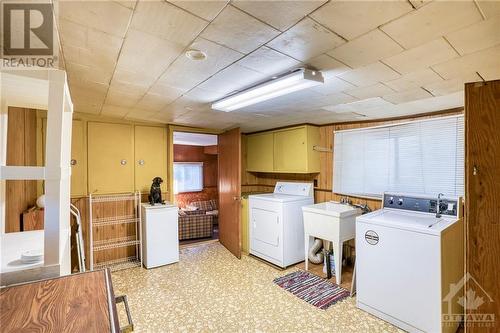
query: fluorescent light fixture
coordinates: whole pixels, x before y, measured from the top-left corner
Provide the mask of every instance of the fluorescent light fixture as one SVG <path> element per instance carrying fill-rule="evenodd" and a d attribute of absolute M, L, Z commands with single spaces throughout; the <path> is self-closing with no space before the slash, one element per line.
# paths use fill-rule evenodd
<path fill-rule="evenodd" d="M 212 104 L 212 109 L 228 112 L 236 110 L 244 107 L 262 102 L 273 98 L 318 85 L 323 84 L 324 80 L 321 72 L 307 69 L 301 69 L 294 72 L 258 85 L 220 100 Z"/>

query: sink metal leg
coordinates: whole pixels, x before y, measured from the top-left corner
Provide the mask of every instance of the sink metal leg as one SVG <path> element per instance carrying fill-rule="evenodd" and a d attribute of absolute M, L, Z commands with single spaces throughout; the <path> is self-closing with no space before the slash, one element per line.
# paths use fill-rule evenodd
<path fill-rule="evenodd" d="M 334 248 L 335 248 L 334 252 L 335 266 L 336 284 L 340 285 L 341 281 L 342 259 L 342 254 L 343 242 L 338 242 L 338 244 L 335 244 Z"/>

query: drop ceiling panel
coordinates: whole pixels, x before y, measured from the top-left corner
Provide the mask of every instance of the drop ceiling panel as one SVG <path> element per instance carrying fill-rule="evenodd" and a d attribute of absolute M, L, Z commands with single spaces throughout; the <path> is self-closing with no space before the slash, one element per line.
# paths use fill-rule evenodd
<path fill-rule="evenodd" d="M 356 98 L 350 95 L 343 93 L 335 93 L 320 98 L 319 102 L 321 103 L 321 107 L 327 106 L 331 106 L 341 104 L 349 103 L 353 102 L 357 100 Z"/>
<path fill-rule="evenodd" d="M 354 88 L 355 86 L 347 82 L 336 77 L 326 77 L 325 80 L 324 84 L 311 88 L 311 90 L 313 90 L 324 95 L 329 95 L 334 93 L 338 93 L 346 90 Z"/>
<path fill-rule="evenodd" d="M 68 60 L 66 62 L 66 70 L 68 74 L 68 77 L 78 78 L 78 80 L 86 82 L 93 82 L 103 84 L 109 84 L 113 74 L 113 68 L 108 69 L 106 70 L 102 68 L 98 69 L 92 67 L 72 62 Z"/>
<path fill-rule="evenodd" d="M 175 99 L 181 96 L 185 91 L 177 88 L 175 87 L 169 86 L 159 81 L 157 81 L 152 85 L 148 91 L 150 93 L 164 96 L 167 98 L 171 99 Z"/>
<path fill-rule="evenodd" d="M 238 64 L 242 66 L 259 72 L 271 76 L 275 74 L 281 74 L 299 66 L 300 62 L 277 51 L 271 49 L 268 47 L 264 46 L 251 53 L 238 61 Z"/>
<path fill-rule="evenodd" d="M 325 0 L 293 1 L 259 1 L 235 0 L 233 5 L 254 16 L 281 31 L 284 31 L 299 21 L 305 16 L 326 2 Z"/>
<path fill-rule="evenodd" d="M 245 89 L 266 78 L 263 74 L 236 64 L 233 64 L 210 78 L 198 86 L 201 88 L 210 91 L 220 92 L 225 95 L 232 93 L 236 91 Z"/>
<path fill-rule="evenodd" d="M 117 68 L 132 72 L 140 72 L 154 76 L 159 76 L 168 66 L 183 50 L 183 46 L 137 30 L 130 29 L 124 42 L 121 54 L 118 61 Z"/>
<path fill-rule="evenodd" d="M 338 47 L 333 50 L 328 52 L 328 54 L 348 65 L 351 67 L 359 67 L 363 65 L 369 64 L 384 58 L 394 55 L 403 51 L 403 48 L 400 46 L 380 30 L 376 29 L 372 31 Z"/>
<path fill-rule="evenodd" d="M 179 56 L 165 72 L 160 78 L 160 81 L 169 86 L 187 91 L 237 60 L 243 56 L 241 53 L 202 38 L 198 38 L 194 43 L 188 47 L 203 51 L 207 56 L 206 60 L 199 61 L 191 60 L 184 55 Z"/>
<path fill-rule="evenodd" d="M 346 90 L 344 92 L 355 97 L 359 99 L 365 99 L 373 97 L 377 97 L 394 93 L 395 91 L 381 83 L 376 84 L 371 86 L 363 87 L 358 87 Z"/>
<path fill-rule="evenodd" d="M 487 19 L 500 15 L 500 3 L 499 1 L 491 0 L 476 0 L 476 2 L 484 15 Z"/>
<path fill-rule="evenodd" d="M 341 79 L 345 80 L 357 86 L 367 86 L 375 84 L 375 83 L 389 80 L 398 78 L 401 75 L 396 72 L 381 62 L 377 62 L 372 64 L 357 68 L 338 75 Z"/>
<path fill-rule="evenodd" d="M 468 75 L 469 73 L 480 72 L 487 72 L 500 69 L 500 45 L 495 47 L 484 50 L 463 56 L 438 65 L 433 66 L 433 69 L 439 74 L 446 79 Z"/>
<path fill-rule="evenodd" d="M 392 107 L 393 104 L 379 97 L 374 97 L 376 98 L 371 98 L 350 103 L 336 105 L 324 107 L 322 109 L 337 113 L 354 112 L 363 114 L 363 112 L 369 109 L 379 107 Z"/>
<path fill-rule="evenodd" d="M 500 15 L 487 20 L 477 23 L 473 25 L 452 33 L 446 36 L 447 39 L 456 50 L 462 55 L 470 53 L 491 47 L 500 44 Z"/>
<path fill-rule="evenodd" d="M 91 27 L 103 32 L 120 37 L 124 38 L 133 10 L 114 1 L 58 1 L 56 7 L 56 17 L 62 18 L 85 26 Z"/>
<path fill-rule="evenodd" d="M 399 17 L 412 10 L 412 6 L 406 1 L 335 1 L 327 4 L 315 12 L 311 14 L 311 17 L 337 33 L 346 39 L 351 40 L 389 21 Z"/>
<path fill-rule="evenodd" d="M 169 2 L 173 3 L 173 4 L 186 10 L 191 13 L 209 21 L 213 20 L 217 15 L 226 5 L 229 1 L 209 1 L 211 0 L 203 1 L 188 1 L 184 0 L 178 1 L 174 1 L 170 0 Z"/>
<path fill-rule="evenodd" d="M 153 117 L 155 116 L 157 112 L 148 110 L 133 108 L 126 114 L 124 118 L 130 120 L 137 120 L 148 121 Z"/>
<path fill-rule="evenodd" d="M 307 66 L 311 66 L 318 70 L 322 72 L 324 78 L 331 77 L 338 75 L 350 70 L 350 67 L 331 57 L 325 54 L 323 54 L 303 62 Z"/>
<path fill-rule="evenodd" d="M 107 104 L 105 104 L 102 109 L 101 114 L 101 115 L 106 116 L 123 118 L 129 111 L 130 113 L 130 109 L 125 107 Z"/>
<path fill-rule="evenodd" d="M 385 95 L 382 97 L 386 100 L 394 104 L 399 104 L 416 100 L 433 97 L 430 93 L 421 88 L 417 88 L 417 89 L 410 90 L 391 94 Z"/>
<path fill-rule="evenodd" d="M 464 91 L 464 84 L 468 82 L 474 82 L 481 81 L 480 77 L 475 73 L 470 73 L 463 76 L 456 78 L 448 80 L 443 80 L 430 84 L 424 86 L 424 88 L 430 92 L 435 96 L 439 96 L 446 95 L 460 91 Z"/>
<path fill-rule="evenodd" d="M 162 1 L 140 1 L 137 5 L 131 24 L 131 28 L 140 31 L 145 32 L 169 41 L 183 45 L 189 44 L 208 24 L 208 22 L 185 11 L 176 7 L 168 2 Z"/>
<path fill-rule="evenodd" d="M 237 9 L 231 6 L 227 6 L 206 29 L 201 35 L 202 37 L 233 49 L 243 53 L 247 53 L 252 51 L 279 34 L 279 31 L 265 24 Z"/>
<path fill-rule="evenodd" d="M 422 69 L 402 75 L 400 78 L 393 80 L 383 82 L 386 85 L 397 91 L 402 91 L 414 89 L 431 83 L 443 81 L 443 79 L 435 72 L 429 68 Z"/>
<path fill-rule="evenodd" d="M 344 40 L 321 25 L 306 17 L 296 25 L 279 36 L 267 44 L 270 47 L 294 58 L 303 61 L 315 57 L 344 43 Z"/>
<path fill-rule="evenodd" d="M 156 112 L 161 110 L 165 107 L 170 103 L 174 101 L 175 97 L 174 98 L 163 95 L 159 95 L 151 93 L 146 93 L 139 101 L 135 106 L 135 107 L 143 110 L 154 111 Z"/>
<path fill-rule="evenodd" d="M 411 48 L 419 45 L 482 20 L 482 17 L 473 1 L 456 1 L 452 2 L 446 1 L 434 1 L 402 17 L 387 24 L 380 28 L 406 48 Z"/>
<path fill-rule="evenodd" d="M 383 60 L 383 62 L 390 66 L 390 67 L 403 74 L 409 73 L 416 70 L 424 68 L 458 57 L 456 52 L 442 37 L 414 48 L 405 51 L 399 54 Z"/>

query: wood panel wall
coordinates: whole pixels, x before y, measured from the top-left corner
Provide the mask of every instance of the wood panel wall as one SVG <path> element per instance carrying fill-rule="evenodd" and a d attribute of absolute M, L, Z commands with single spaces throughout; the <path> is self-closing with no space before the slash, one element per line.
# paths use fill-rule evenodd
<path fill-rule="evenodd" d="M 32 109 L 13 107 L 8 107 L 8 114 L 7 137 L 7 149 L 6 164 L 12 166 L 40 166 L 39 155 L 36 150 L 38 146 L 37 142 L 39 134 L 37 131 L 37 114 L 38 110 Z M 5 225 L 5 232 L 17 232 L 22 230 L 22 213 L 29 208 L 35 205 L 38 194 L 38 181 L 34 180 L 6 180 Z"/>
<path fill-rule="evenodd" d="M 203 176 L 204 188 L 202 192 L 196 192 L 180 193 L 175 196 L 175 200 L 178 205 L 182 207 L 191 202 L 214 199 L 218 199 L 218 192 L 217 188 L 218 184 L 218 157 L 216 154 L 216 146 L 204 147 L 205 146 L 182 145 L 175 144 L 173 147 L 174 162 L 203 162 Z"/>
<path fill-rule="evenodd" d="M 315 174 L 290 174 L 268 173 L 258 173 L 246 172 L 246 144 L 242 143 L 242 192 L 272 192 L 277 181 L 296 181 L 315 182 L 315 203 L 323 202 L 332 200 L 339 201 L 342 196 L 332 192 L 333 186 L 333 164 L 334 152 L 320 152 L 320 172 Z M 386 120 L 369 121 L 335 124 L 320 126 L 320 147 L 332 150 L 334 137 L 334 131 L 375 126 L 405 122 L 413 120 L 439 117 L 449 115 L 463 114 L 463 109 L 455 109 L 451 110 L 445 110 L 440 112 L 412 117 L 401 118 Z M 377 200 L 353 197 L 349 197 L 355 204 L 366 204 L 373 210 L 381 208 L 381 200 Z M 245 137 L 241 142 L 246 142 Z"/>
<path fill-rule="evenodd" d="M 477 308 L 470 306 L 467 310 L 466 328 L 468 332 L 499 332 L 500 328 L 500 221 L 500 92 L 500 80 L 482 83 L 467 83 L 465 87 L 466 154 L 466 270 L 472 277 L 466 280 L 466 293 L 472 292 L 483 301 Z M 481 316 L 485 319 L 492 319 L 494 322 L 474 322 L 474 316 Z"/>

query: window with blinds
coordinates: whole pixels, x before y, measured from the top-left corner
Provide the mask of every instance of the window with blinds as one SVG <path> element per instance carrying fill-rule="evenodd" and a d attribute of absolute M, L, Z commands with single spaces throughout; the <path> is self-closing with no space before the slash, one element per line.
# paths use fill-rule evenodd
<path fill-rule="evenodd" d="M 464 192 L 464 116 L 453 116 L 415 121 L 409 123 L 334 132 L 334 175 L 333 192 L 341 194 L 368 197 L 382 197 L 383 192 L 389 191 L 435 195 L 442 193 L 448 196 L 461 196 Z"/>
<path fill-rule="evenodd" d="M 203 162 L 175 162 L 173 171 L 174 179 L 174 194 L 186 192 L 198 192 L 203 190 Z"/>

